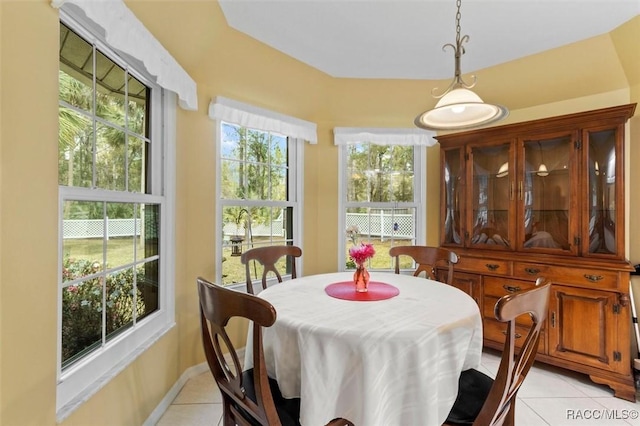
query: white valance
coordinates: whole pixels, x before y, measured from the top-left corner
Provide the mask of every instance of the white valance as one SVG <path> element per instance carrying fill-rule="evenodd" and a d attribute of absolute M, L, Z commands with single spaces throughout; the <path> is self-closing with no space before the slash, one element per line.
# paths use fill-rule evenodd
<path fill-rule="evenodd" d="M 211 103 L 209 109 L 209 118 L 225 121 L 245 127 L 266 131 L 279 133 L 286 136 L 305 140 L 312 144 L 317 144 L 317 124 L 290 116 L 254 106 L 230 99 L 224 97 L 218 96 Z"/>
<path fill-rule="evenodd" d="M 336 127 L 334 130 L 334 145 L 342 145 L 352 143 L 357 143 L 368 142 L 380 145 L 402 145 L 433 146 L 437 142 L 434 138 L 436 133 L 428 130 L 408 128 L 360 128 Z"/>
<path fill-rule="evenodd" d="M 151 33 L 144 26 L 122 0 L 51 0 L 52 7 L 60 8 L 75 18 L 86 21 L 98 26 L 104 31 L 106 43 L 112 48 L 129 56 L 141 62 L 149 74 L 154 76 L 158 85 L 177 94 L 181 108 L 189 110 L 197 110 L 197 91 L 195 82 Z M 84 17 L 78 13 L 83 12 Z"/>

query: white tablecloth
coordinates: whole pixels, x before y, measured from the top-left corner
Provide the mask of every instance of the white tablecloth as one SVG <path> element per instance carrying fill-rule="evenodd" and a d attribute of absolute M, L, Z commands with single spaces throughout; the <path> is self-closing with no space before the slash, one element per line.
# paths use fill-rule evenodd
<path fill-rule="evenodd" d="M 336 417 L 348 418 L 357 426 L 425 426 L 442 424 L 456 399 L 458 376 L 462 370 L 479 367 L 482 347 L 482 324 L 479 310 L 473 299 L 458 289 L 439 282 L 403 275 L 371 272 L 371 280 L 395 285 L 401 291 L 397 297 L 382 301 L 351 301 L 336 299 L 326 294 L 324 288 L 331 283 L 351 280 L 354 273 L 338 273 L 309 276 L 277 284 L 261 292 L 258 296 L 272 303 L 278 314 L 274 326 L 264 329 L 264 349 L 269 376 L 277 379 L 284 397 L 301 397 L 301 423 L 305 426 L 321 426 Z M 249 338 L 244 362 L 247 369 L 252 366 L 252 349 Z"/>

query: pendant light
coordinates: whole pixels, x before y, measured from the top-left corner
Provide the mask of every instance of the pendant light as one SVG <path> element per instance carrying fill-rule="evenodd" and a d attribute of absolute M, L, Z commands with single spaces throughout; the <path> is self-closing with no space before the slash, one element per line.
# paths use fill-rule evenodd
<path fill-rule="evenodd" d="M 469 35 L 460 36 L 460 21 L 461 15 L 460 10 L 461 0 L 457 0 L 456 27 L 456 45 L 448 43 L 443 46 L 443 51 L 447 47 L 453 48 L 455 55 L 455 74 L 453 80 L 442 95 L 435 95 L 436 88 L 432 90 L 432 95 L 439 100 L 434 108 L 419 115 L 414 121 L 415 126 L 429 130 L 455 130 L 475 128 L 504 119 L 508 114 L 508 110 L 503 106 L 484 103 L 480 97 L 471 90 L 476 84 L 476 76 L 472 76 L 473 82 L 469 85 L 461 78 L 460 63 L 461 55 L 465 53 L 463 44 L 469 40 Z"/>
<path fill-rule="evenodd" d="M 538 141 L 540 152 L 541 162 L 539 166 L 538 171 L 536 172 L 538 176 L 543 177 L 545 177 L 549 175 L 549 173 L 547 167 L 544 162 L 543 155 L 543 153 L 540 140 Z"/>

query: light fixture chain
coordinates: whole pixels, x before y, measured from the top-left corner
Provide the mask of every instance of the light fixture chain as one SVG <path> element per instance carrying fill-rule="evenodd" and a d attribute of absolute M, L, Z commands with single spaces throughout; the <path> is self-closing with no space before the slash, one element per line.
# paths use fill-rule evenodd
<path fill-rule="evenodd" d="M 456 16 L 456 45 L 460 47 L 460 42 L 461 26 L 460 22 L 461 18 L 461 14 L 460 10 L 461 6 L 461 0 L 457 0 L 456 5 L 457 9 Z"/>

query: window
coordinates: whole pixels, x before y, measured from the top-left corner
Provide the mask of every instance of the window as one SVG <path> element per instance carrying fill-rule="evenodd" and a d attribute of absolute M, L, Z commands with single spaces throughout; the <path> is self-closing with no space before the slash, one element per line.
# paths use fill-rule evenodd
<path fill-rule="evenodd" d="M 173 291 L 169 284 L 173 269 L 172 229 L 168 226 L 173 215 L 173 145 L 171 136 L 174 96 L 154 83 L 142 70 L 138 70 L 67 15 L 60 25 L 59 114 L 59 153 L 58 160 L 60 239 L 58 373 L 58 419 L 64 418 L 91 391 L 97 391 L 100 379 L 112 375 L 173 324 Z"/>
<path fill-rule="evenodd" d="M 242 252 L 251 248 L 269 245 L 291 245 L 302 246 L 301 232 L 302 226 L 302 174 L 304 140 L 312 144 L 317 143 L 316 124 L 290 116 L 218 96 L 210 105 L 209 116 L 217 122 L 216 139 L 218 143 L 217 192 L 219 201 L 216 212 L 218 229 L 217 260 L 218 281 L 227 285 L 246 284 L 245 266 L 241 264 L 240 257 Z M 254 280 L 261 278 L 261 271 L 254 270 Z M 288 270 L 289 266 L 283 264 L 279 271 Z"/>
<path fill-rule="evenodd" d="M 393 261 L 388 254 L 389 248 L 396 245 L 424 244 L 425 238 L 424 225 L 425 219 L 426 150 L 422 145 L 432 144 L 431 135 L 420 130 L 386 129 L 372 129 L 368 130 L 337 128 L 335 132 L 336 144 L 340 145 L 340 230 L 339 269 L 355 269 L 355 263 L 349 258 L 348 249 L 354 244 L 373 243 L 377 255 L 368 260 L 368 269 L 387 270 L 393 268 Z M 407 269 L 413 265 L 401 265 Z"/>
<path fill-rule="evenodd" d="M 299 183 L 297 165 L 297 154 L 301 144 L 294 139 L 280 134 L 243 127 L 222 121 L 220 125 L 220 196 L 221 214 L 219 219 L 222 226 L 222 238 L 219 250 L 222 254 L 221 269 L 221 282 L 226 285 L 246 282 L 245 267 L 239 260 L 242 252 L 252 248 L 270 245 L 300 245 L 296 224 L 299 222 L 299 209 L 296 196 Z M 286 265 L 284 257 L 278 270 L 290 272 L 290 265 Z M 253 279 L 260 279 L 263 271 L 255 269 Z"/>

